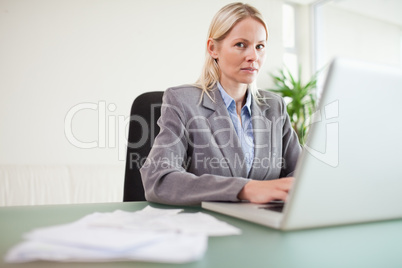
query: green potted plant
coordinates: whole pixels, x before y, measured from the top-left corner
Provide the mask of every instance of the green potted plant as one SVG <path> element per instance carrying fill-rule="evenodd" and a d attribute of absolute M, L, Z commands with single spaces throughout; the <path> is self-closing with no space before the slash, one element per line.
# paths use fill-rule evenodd
<path fill-rule="evenodd" d="M 317 98 L 316 93 L 317 78 L 318 72 L 313 75 L 309 81 L 303 84 L 301 80 L 301 73 L 302 69 L 299 65 L 298 72 L 298 79 L 295 79 L 290 70 L 286 66 L 283 70 L 279 70 L 279 74 L 270 74 L 274 80 L 275 88 L 267 90 L 278 94 L 284 98 L 287 104 L 287 111 L 290 117 L 291 123 L 299 138 L 300 144 L 304 145 L 309 123 L 308 120 L 315 111 L 316 109 L 316 102 Z"/>

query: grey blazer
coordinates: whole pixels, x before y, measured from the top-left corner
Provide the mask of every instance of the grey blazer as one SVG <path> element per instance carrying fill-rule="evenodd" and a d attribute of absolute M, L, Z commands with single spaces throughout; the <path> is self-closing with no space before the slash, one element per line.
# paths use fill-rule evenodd
<path fill-rule="evenodd" d="M 204 94 L 200 103 L 202 89 L 189 85 L 185 85 L 167 89 L 164 94 L 161 115 L 158 121 L 160 132 L 157 136 L 147 159 L 140 170 L 147 201 L 169 204 L 188 205 L 200 204 L 201 201 L 238 201 L 237 195 L 249 179 L 262 180 L 271 180 L 292 175 L 299 155 L 301 151 L 297 136 L 291 126 L 283 99 L 277 95 L 266 91 L 260 91 L 262 98 L 259 105 L 253 98 L 251 106 L 254 141 L 254 162 L 248 175 L 243 152 L 234 127 L 222 98 L 216 87 L 210 94 L 214 101 Z"/>

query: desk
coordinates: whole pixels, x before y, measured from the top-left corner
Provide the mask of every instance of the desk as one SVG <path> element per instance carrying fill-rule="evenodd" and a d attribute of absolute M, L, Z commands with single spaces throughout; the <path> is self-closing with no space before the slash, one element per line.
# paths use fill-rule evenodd
<path fill-rule="evenodd" d="M 397 220 L 373 223 L 298 231 L 282 232 L 237 219 L 204 210 L 198 207 L 185 208 L 185 211 L 190 212 L 202 211 L 241 229 L 242 235 L 221 237 L 210 237 L 206 254 L 202 260 L 196 262 L 179 265 L 138 262 L 95 263 L 68 263 L 46 262 L 34 262 L 22 264 L 10 264 L 4 263 L 3 259 L 8 249 L 22 241 L 22 234 L 35 228 L 71 222 L 93 212 L 111 212 L 117 209 L 128 211 L 134 211 L 139 210 L 149 205 L 159 208 L 172 208 L 171 206 L 167 206 L 145 202 L 128 202 L 120 203 L 38 206 L 30 207 L 6 207 L 0 208 L 0 251 L 1 258 L 0 267 L 36 267 L 40 268 L 55 267 L 176 267 L 207 267 L 211 268 L 262 267 L 287 267 L 308 268 L 321 267 L 343 267 L 363 268 L 376 267 L 402 267 L 402 220 Z"/>

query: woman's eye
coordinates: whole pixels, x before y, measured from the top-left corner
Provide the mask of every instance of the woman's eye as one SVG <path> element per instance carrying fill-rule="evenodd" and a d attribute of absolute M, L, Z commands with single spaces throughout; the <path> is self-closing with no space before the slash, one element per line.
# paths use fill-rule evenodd
<path fill-rule="evenodd" d="M 240 42 L 238 43 L 237 43 L 234 45 L 240 48 L 244 48 L 245 46 L 245 44 Z"/>
<path fill-rule="evenodd" d="M 260 44 L 256 46 L 257 50 L 258 48 L 259 50 L 264 48 L 265 46 L 261 44 Z"/>

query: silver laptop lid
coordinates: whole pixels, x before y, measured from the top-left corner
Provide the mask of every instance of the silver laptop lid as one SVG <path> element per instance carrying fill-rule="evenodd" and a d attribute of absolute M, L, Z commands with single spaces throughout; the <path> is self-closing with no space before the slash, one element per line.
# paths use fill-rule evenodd
<path fill-rule="evenodd" d="M 402 89 L 402 69 L 345 59 L 336 59 L 331 65 L 317 113 L 312 120 L 309 138 L 301 156 L 295 174 L 296 180 L 287 203 L 282 229 L 293 229 L 389 219 L 402 217 L 402 115 L 401 111 Z"/>

